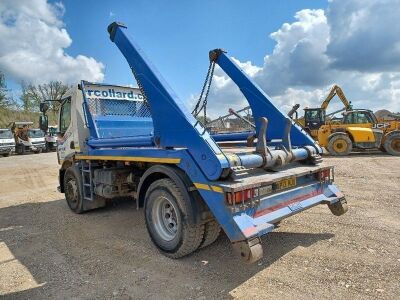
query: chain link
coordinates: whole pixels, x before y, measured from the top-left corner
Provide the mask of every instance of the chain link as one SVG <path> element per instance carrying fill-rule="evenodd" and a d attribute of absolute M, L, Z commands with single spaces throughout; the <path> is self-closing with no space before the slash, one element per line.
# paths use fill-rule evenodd
<path fill-rule="evenodd" d="M 211 61 L 209 66 L 205 80 L 198 100 L 194 109 L 192 113 L 196 118 L 203 109 L 204 112 L 204 122 L 206 125 L 207 121 L 207 107 L 208 97 L 213 77 L 213 75 L 215 67 L 215 62 Z M 204 92 L 205 92 L 204 100 L 203 98 Z"/>

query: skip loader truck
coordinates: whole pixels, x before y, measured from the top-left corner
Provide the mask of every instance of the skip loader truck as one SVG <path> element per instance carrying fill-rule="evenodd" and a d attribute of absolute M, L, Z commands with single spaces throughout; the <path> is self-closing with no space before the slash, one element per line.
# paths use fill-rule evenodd
<path fill-rule="evenodd" d="M 179 99 L 133 39 L 127 36 L 127 27 L 120 23 L 112 23 L 108 28 L 111 41 L 115 43 L 129 64 L 139 88 L 134 88 L 92 83 L 84 81 L 67 92 L 62 102 L 59 118 L 59 136 L 57 150 L 60 167 L 59 172 L 59 190 L 63 193 L 71 210 L 78 213 L 105 206 L 106 200 L 121 197 L 134 197 L 138 207 L 143 207 L 147 229 L 152 241 L 162 254 L 172 258 L 180 258 L 212 243 L 216 240 L 222 228 L 231 241 L 234 249 L 244 261 L 253 262 L 261 258 L 263 254 L 260 237 L 272 231 L 277 223 L 283 219 L 319 204 L 327 204 L 333 214 L 338 216 L 347 212 L 347 204 L 344 196 L 334 184 L 334 170 L 332 166 L 320 166 L 321 149 L 309 135 L 273 105 L 268 96 L 220 49 L 209 51 L 210 65 L 208 75 L 217 63 L 242 91 L 252 110 L 255 120 L 257 140 L 253 147 L 246 146 L 247 135 L 224 133 L 211 135 L 205 128 L 188 110 L 183 102 Z M 230 147 L 224 147 L 218 142 L 230 140 Z"/>

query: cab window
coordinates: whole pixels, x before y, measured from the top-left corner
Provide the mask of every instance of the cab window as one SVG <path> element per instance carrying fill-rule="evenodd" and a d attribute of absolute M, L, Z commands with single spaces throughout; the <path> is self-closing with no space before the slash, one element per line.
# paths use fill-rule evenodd
<path fill-rule="evenodd" d="M 305 113 L 305 119 L 309 121 L 316 121 L 323 122 L 324 120 L 324 112 L 321 110 L 306 110 Z"/>
<path fill-rule="evenodd" d="M 350 124 L 358 124 L 373 123 L 373 121 L 370 116 L 369 113 L 365 112 L 353 112 L 355 113 L 348 114 L 345 119 L 345 122 L 343 123 Z"/>
<path fill-rule="evenodd" d="M 65 99 L 62 105 L 60 112 L 60 122 L 59 126 L 61 134 L 64 134 L 70 125 L 71 121 L 71 99 L 70 97 L 66 99 Z"/>

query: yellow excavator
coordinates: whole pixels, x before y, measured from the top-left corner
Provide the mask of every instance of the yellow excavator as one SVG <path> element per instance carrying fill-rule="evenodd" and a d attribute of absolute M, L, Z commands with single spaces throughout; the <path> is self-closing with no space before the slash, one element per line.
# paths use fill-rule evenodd
<path fill-rule="evenodd" d="M 368 150 L 379 149 L 392 155 L 400 156 L 400 120 L 378 120 L 374 113 L 370 110 L 364 109 L 353 109 L 350 101 L 348 101 L 340 87 L 334 84 L 329 94 L 323 102 L 320 108 L 306 108 L 304 118 L 296 120 L 321 146 L 326 148 L 331 155 L 339 156 L 348 155 L 353 149 L 362 150 Z M 329 114 L 325 113 L 330 101 L 336 94 L 344 104 L 344 108 Z M 339 119 L 331 119 L 328 117 L 343 111 L 343 118 Z M 299 106 L 295 105 L 288 115 L 292 118 Z"/>
<path fill-rule="evenodd" d="M 352 110 L 352 106 L 350 101 L 348 101 L 345 95 L 342 90 L 338 85 L 334 85 L 331 89 L 329 93 L 322 103 L 320 107 L 316 108 L 304 108 L 304 117 L 299 119 L 296 117 L 298 123 L 316 140 L 318 136 L 318 131 L 320 127 L 331 121 L 329 117 L 341 112 L 346 111 Z M 329 114 L 325 114 L 331 100 L 337 95 L 342 102 L 345 108 L 333 112 Z M 297 115 L 297 109 L 301 106 L 297 103 L 288 114 L 292 119 L 293 115 Z"/>

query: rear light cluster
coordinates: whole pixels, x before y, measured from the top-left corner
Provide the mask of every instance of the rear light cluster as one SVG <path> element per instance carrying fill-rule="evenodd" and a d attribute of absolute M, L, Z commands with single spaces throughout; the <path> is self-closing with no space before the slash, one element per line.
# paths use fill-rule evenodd
<path fill-rule="evenodd" d="M 319 181 L 329 181 L 330 179 L 330 169 L 326 169 L 321 171 L 317 173 L 316 172 L 316 176 Z"/>
<path fill-rule="evenodd" d="M 264 186 L 259 188 L 253 188 L 235 192 L 230 192 L 226 193 L 226 200 L 230 205 L 243 203 L 253 199 L 259 196 L 262 196 L 272 192 L 272 187 L 273 186 L 269 185 L 268 186 Z"/>

